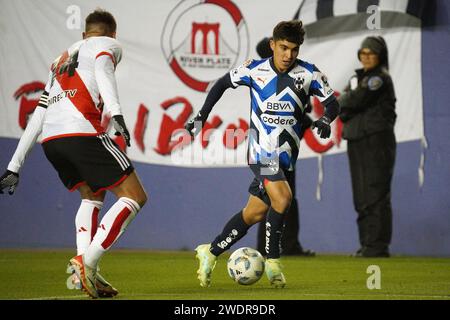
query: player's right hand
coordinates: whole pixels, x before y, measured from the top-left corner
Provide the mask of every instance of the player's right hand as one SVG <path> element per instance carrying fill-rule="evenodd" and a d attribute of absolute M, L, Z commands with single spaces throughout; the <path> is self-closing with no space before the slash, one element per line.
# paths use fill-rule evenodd
<path fill-rule="evenodd" d="M 15 173 L 11 171 L 7 170 L 0 178 L 0 193 L 3 194 L 3 189 L 8 188 L 9 188 L 8 192 L 11 196 L 13 194 L 19 182 L 19 174 Z"/>
<path fill-rule="evenodd" d="M 116 131 L 115 135 L 122 135 L 128 147 L 129 146 L 130 148 L 130 135 L 125 123 L 123 115 L 116 115 L 112 117 L 113 123 L 114 128 Z"/>

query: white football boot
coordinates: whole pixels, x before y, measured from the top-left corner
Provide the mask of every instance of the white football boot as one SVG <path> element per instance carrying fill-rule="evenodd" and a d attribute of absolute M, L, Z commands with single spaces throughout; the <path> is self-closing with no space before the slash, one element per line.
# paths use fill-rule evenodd
<path fill-rule="evenodd" d="M 277 288 L 284 288 L 286 281 L 284 275 L 282 271 L 283 266 L 282 265 L 280 259 L 267 259 L 265 263 L 265 271 L 270 283 L 272 287 Z"/>
<path fill-rule="evenodd" d="M 199 268 L 197 271 L 198 278 L 200 282 L 200 286 L 205 287 L 209 287 L 211 282 L 211 275 L 216 265 L 217 261 L 217 257 L 210 252 L 211 244 L 203 244 L 198 246 L 195 250 L 197 252 L 196 257 L 199 261 Z"/>

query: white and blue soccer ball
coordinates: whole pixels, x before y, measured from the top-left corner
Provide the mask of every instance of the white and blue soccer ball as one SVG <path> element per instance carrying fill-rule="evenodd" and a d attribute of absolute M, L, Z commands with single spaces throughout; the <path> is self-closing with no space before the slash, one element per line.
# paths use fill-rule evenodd
<path fill-rule="evenodd" d="M 256 283 L 262 276 L 264 272 L 265 264 L 263 256 L 256 250 L 249 247 L 242 247 L 233 252 L 230 256 L 228 260 L 227 265 L 228 273 L 233 280 L 239 284 L 244 285 L 250 285 Z"/>

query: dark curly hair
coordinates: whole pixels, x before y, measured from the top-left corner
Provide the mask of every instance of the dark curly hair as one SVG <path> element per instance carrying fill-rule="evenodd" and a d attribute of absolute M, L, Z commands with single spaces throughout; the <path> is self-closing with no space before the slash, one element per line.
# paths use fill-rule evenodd
<path fill-rule="evenodd" d="M 304 41 L 305 32 L 302 21 L 298 20 L 293 20 L 289 21 L 282 21 L 277 24 L 273 30 L 273 41 L 282 40 L 286 40 L 290 42 L 298 44 L 300 46 Z"/>

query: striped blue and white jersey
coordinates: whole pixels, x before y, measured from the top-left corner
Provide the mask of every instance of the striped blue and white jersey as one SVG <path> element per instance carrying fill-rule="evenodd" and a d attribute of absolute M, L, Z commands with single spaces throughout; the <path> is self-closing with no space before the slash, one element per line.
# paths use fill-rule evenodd
<path fill-rule="evenodd" d="M 316 96 L 321 103 L 333 96 L 334 91 L 330 86 L 325 75 L 314 65 L 302 60 L 296 60 L 292 67 L 284 73 L 279 73 L 273 63 L 273 58 L 259 60 L 249 60 L 240 66 L 230 71 L 230 76 L 232 84 L 235 88 L 242 85 L 250 87 L 251 95 L 250 126 L 248 158 L 249 164 L 268 164 L 277 161 L 280 167 L 289 171 L 293 170 L 298 156 L 301 136 L 301 125 L 304 111 L 311 96 Z"/>

